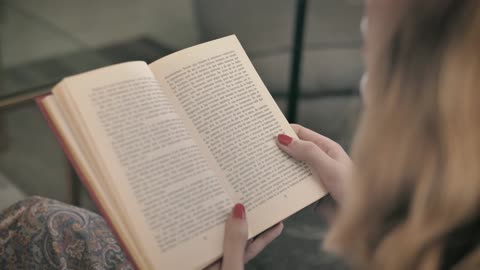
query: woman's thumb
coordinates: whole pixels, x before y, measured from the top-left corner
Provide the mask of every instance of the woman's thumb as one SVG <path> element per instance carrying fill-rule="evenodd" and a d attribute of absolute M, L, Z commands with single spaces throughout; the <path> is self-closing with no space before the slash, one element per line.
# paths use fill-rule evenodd
<path fill-rule="evenodd" d="M 224 255 L 222 265 L 222 270 L 244 270 L 244 255 L 247 242 L 248 238 L 248 227 L 246 219 L 246 214 L 244 206 L 241 204 L 236 204 L 233 209 L 231 214 L 228 218 L 226 224 L 225 230 L 224 245 Z"/>

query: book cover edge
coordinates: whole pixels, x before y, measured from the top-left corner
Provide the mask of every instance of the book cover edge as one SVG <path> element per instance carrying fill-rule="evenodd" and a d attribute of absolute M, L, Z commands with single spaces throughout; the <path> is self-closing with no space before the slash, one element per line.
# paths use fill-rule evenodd
<path fill-rule="evenodd" d="M 68 147 L 67 144 L 60 134 L 57 128 L 51 119 L 47 111 L 42 102 L 45 97 L 52 95 L 51 93 L 47 93 L 39 96 L 34 99 L 37 106 L 43 117 L 46 121 L 48 126 L 53 133 L 57 141 L 60 145 L 66 157 L 76 173 L 83 185 L 86 189 L 89 195 L 98 209 L 101 215 L 109 226 L 122 249 L 125 253 L 128 259 L 133 265 L 134 269 L 140 270 L 137 264 L 134 260 L 119 234 L 117 230 L 113 225 L 113 223 L 103 207 L 98 200 L 96 195 L 93 190 L 88 183 L 85 176 L 78 165 Z"/>

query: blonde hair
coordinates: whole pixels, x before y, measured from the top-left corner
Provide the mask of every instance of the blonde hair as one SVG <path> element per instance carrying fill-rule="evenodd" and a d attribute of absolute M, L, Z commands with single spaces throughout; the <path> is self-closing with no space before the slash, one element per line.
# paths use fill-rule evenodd
<path fill-rule="evenodd" d="M 363 114 L 352 152 L 355 165 L 354 174 L 348 195 L 326 239 L 326 247 L 343 255 L 358 269 L 385 269 L 392 270 L 419 269 L 423 270 L 444 269 L 480 269 L 480 63 L 480 0 L 445 0 L 439 1 L 413 0 L 392 39 L 391 46 L 385 49 L 383 57 L 378 57 L 378 66 L 382 73 L 370 85 L 368 107 Z M 463 247 L 463 254 L 457 254 L 451 259 L 457 244 Z"/>

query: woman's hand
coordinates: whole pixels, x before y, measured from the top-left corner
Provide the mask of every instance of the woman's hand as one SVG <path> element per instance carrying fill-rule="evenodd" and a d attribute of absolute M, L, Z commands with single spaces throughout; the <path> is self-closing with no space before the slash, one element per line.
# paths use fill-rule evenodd
<path fill-rule="evenodd" d="M 346 185 L 351 173 L 352 162 L 349 157 L 340 145 L 332 140 L 300 125 L 291 124 L 299 139 L 295 139 L 283 134 L 278 135 L 277 143 L 281 149 L 297 160 L 305 161 L 312 168 L 334 200 L 339 204 L 343 199 Z"/>
<path fill-rule="evenodd" d="M 280 235 L 283 229 L 283 224 L 280 223 L 271 228 L 254 239 L 249 241 L 248 238 L 248 227 L 246 218 L 245 207 L 241 204 L 236 204 L 227 220 L 225 228 L 224 245 L 224 254 L 223 259 L 206 268 L 205 270 L 243 270 L 245 264 L 256 256 L 271 242 Z"/>

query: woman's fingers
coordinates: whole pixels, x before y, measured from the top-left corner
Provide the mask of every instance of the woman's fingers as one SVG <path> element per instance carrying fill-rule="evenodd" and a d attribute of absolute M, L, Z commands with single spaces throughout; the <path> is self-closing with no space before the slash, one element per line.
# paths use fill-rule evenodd
<path fill-rule="evenodd" d="M 342 162 L 349 163 L 350 159 L 348 155 L 339 144 L 327 137 L 317 133 L 309 129 L 297 124 L 291 124 L 292 128 L 300 139 L 306 141 L 310 141 L 317 145 L 320 149 L 333 159 Z"/>
<path fill-rule="evenodd" d="M 297 124 L 291 124 L 292 128 L 300 139 L 314 142 L 315 143 L 321 148 L 325 146 L 334 145 L 336 144 L 336 142 L 329 138 L 307 128 Z"/>
<path fill-rule="evenodd" d="M 246 263 L 255 257 L 269 244 L 280 235 L 283 230 L 284 227 L 282 222 L 277 224 L 273 227 L 261 234 L 257 237 L 250 243 L 248 245 L 246 249 L 244 261 Z"/>
<path fill-rule="evenodd" d="M 328 154 L 335 154 L 336 150 L 339 146 L 337 143 L 329 138 L 322 135 L 302 126 L 297 124 L 291 124 L 292 129 L 294 130 L 297 135 L 301 140 L 310 141 L 317 145 L 318 147 Z M 333 155 L 332 158 L 336 158 Z"/>
<path fill-rule="evenodd" d="M 349 176 L 349 169 L 351 162 L 347 155 L 343 158 L 334 159 L 325 152 L 316 144 L 311 141 L 307 141 L 300 139 L 296 139 L 284 134 L 280 134 L 277 138 L 277 144 L 279 148 L 294 158 L 305 162 L 310 166 L 320 179 L 327 190 L 338 202 L 341 201 L 345 190 L 345 182 Z"/>
<path fill-rule="evenodd" d="M 248 227 L 246 219 L 245 207 L 241 204 L 236 204 L 233 209 L 231 214 L 226 221 L 224 243 L 224 255 L 222 265 L 222 270 L 244 270 L 244 262 L 245 250 L 248 238 Z"/>
<path fill-rule="evenodd" d="M 334 160 L 329 156 L 314 143 L 310 141 L 306 141 L 299 139 L 295 139 L 289 136 L 284 134 L 280 134 L 277 138 L 277 143 L 280 148 L 285 152 L 297 160 L 304 161 L 308 164 L 318 173 L 321 178 L 333 168 L 335 160 Z"/>

